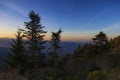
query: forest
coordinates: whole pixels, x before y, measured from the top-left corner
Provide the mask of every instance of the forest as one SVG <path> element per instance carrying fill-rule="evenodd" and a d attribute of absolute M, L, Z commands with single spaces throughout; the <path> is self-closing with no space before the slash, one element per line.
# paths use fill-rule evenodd
<path fill-rule="evenodd" d="M 90 42 L 86 42 L 86 44 L 82 45 L 78 45 L 78 47 L 70 54 L 59 55 L 62 53 L 62 47 L 60 46 L 61 40 L 61 33 L 65 31 L 60 28 L 55 32 L 51 32 L 51 37 L 50 41 L 46 41 L 44 40 L 45 34 L 48 32 L 44 30 L 44 26 L 42 26 L 41 21 L 41 17 L 33 11 L 31 11 L 28 16 L 29 16 L 30 21 L 26 22 L 24 22 L 25 26 L 25 28 L 23 29 L 19 29 L 17 30 L 15 35 L 15 39 L 12 39 L 12 43 L 10 43 L 11 45 L 7 58 L 2 66 L 4 66 L 3 70 L 0 73 L 0 80 L 120 80 L 120 36 L 118 36 L 112 39 L 108 39 L 107 35 L 103 31 L 97 32 L 99 33 L 95 35 Z M 45 45 L 46 42 L 50 42 L 50 48 L 48 48 L 47 51 L 43 51 L 47 49 Z"/>

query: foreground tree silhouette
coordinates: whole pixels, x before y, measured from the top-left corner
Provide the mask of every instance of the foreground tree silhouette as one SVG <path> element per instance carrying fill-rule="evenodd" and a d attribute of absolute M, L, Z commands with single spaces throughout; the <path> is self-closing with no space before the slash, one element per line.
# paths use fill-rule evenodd
<path fill-rule="evenodd" d="M 60 35 L 62 32 L 62 30 L 60 29 L 56 32 L 52 32 L 51 40 L 50 44 L 51 42 L 51 46 L 49 54 L 51 58 L 50 59 L 51 64 L 54 68 L 56 72 L 56 75 L 57 73 L 58 69 L 57 71 L 58 66 L 57 66 L 59 62 L 58 63 L 57 57 L 58 59 L 58 53 L 60 53 L 60 47 L 61 49 L 59 42 L 60 44 Z M 57 74 L 56 76 L 57 78 Z"/>
<path fill-rule="evenodd" d="M 95 35 L 95 38 L 93 38 L 93 43 L 95 43 L 97 45 L 103 45 L 108 43 L 108 39 L 106 35 L 106 34 L 101 31 L 101 32 L 98 33 L 100 34 Z"/>
<path fill-rule="evenodd" d="M 58 50 L 61 48 L 59 44 L 60 42 L 60 35 L 62 31 L 61 30 L 60 28 L 58 32 L 52 32 L 51 39 L 51 43 L 50 41 L 51 45 L 50 51 L 49 55 L 51 56 L 51 63 L 54 67 L 56 65 L 56 61 L 58 56 Z"/>
<path fill-rule="evenodd" d="M 13 39 L 12 42 L 9 54 L 8 55 L 8 60 L 6 61 L 7 65 L 11 67 L 11 68 L 15 68 L 18 69 L 19 73 L 22 74 L 27 70 L 27 57 L 25 53 L 25 50 L 24 43 L 22 39 L 23 38 L 22 34 L 20 30 L 19 29 L 16 35 L 16 39 Z"/>
<path fill-rule="evenodd" d="M 95 46 L 94 45 L 94 50 L 96 51 L 93 51 L 99 54 L 108 52 L 109 48 L 109 42 L 107 37 L 106 34 L 101 31 L 101 32 L 98 33 L 100 34 L 95 35 L 95 38 L 93 38 L 93 42 Z"/>
<path fill-rule="evenodd" d="M 31 70 L 33 68 L 42 66 L 45 58 L 45 56 L 43 52 L 44 48 L 45 48 L 44 43 L 45 43 L 44 38 L 46 31 L 43 30 L 44 26 L 42 26 L 40 20 L 40 16 L 33 11 L 32 10 L 29 14 L 30 21 L 29 22 L 25 22 L 26 30 L 24 30 L 24 37 L 28 38 L 27 39 L 27 43 L 26 41 L 27 45 L 27 51 L 29 55 L 30 66 Z"/>

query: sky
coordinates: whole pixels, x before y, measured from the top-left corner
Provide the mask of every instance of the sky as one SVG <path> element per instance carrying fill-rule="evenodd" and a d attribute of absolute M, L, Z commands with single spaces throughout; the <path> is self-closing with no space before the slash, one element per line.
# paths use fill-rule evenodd
<path fill-rule="evenodd" d="M 25 27 L 24 22 L 27 22 L 31 20 L 29 19 L 28 15 L 31 10 L 35 11 L 40 17 L 41 15 L 41 24 L 46 27 L 43 29 L 47 31 L 47 33 L 45 39 L 48 40 L 49 40 L 51 36 L 51 32 L 55 32 L 59 30 L 59 28 L 62 28 L 63 32 L 61 36 L 62 37 L 62 41 L 85 41 L 89 40 L 101 31 L 105 31 L 103 32 L 106 33 L 109 38 L 112 38 L 117 36 L 120 35 L 120 0 L 0 0 L 0 38 L 15 38 L 15 34 L 18 28 L 22 28 L 23 30 Z"/>

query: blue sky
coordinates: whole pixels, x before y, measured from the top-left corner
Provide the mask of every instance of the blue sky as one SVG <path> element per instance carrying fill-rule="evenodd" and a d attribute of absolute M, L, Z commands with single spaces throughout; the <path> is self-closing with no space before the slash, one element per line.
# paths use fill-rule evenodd
<path fill-rule="evenodd" d="M 0 0 L 0 37 L 14 37 L 15 32 L 16 32 L 18 27 L 22 28 L 26 27 L 24 26 L 24 22 L 29 21 L 28 14 L 31 10 L 33 10 L 41 16 L 41 24 L 45 26 L 45 30 L 49 31 L 48 32 L 46 35 L 46 39 L 50 39 L 51 31 L 56 31 L 60 28 L 62 28 L 63 31 L 62 36 L 62 40 L 65 41 L 77 41 L 90 40 L 96 34 L 100 32 L 101 31 L 103 31 L 108 34 L 106 35 L 109 37 L 114 37 L 119 35 L 120 33 L 120 0 L 18 0 Z"/>

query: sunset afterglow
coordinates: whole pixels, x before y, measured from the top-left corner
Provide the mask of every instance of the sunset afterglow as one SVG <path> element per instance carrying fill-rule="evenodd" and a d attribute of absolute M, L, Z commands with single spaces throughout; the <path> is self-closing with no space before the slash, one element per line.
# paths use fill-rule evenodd
<path fill-rule="evenodd" d="M 63 31 L 62 36 L 62 40 L 65 41 L 84 41 L 89 40 L 97 33 L 101 31 L 103 31 L 107 34 L 109 38 L 114 37 L 114 35 L 119 35 L 120 33 L 120 12 L 119 7 L 120 9 L 119 1 L 117 0 L 113 1 L 115 0 L 37 0 L 36 2 L 33 0 L 19 0 L 21 1 L 13 0 L 1 0 L 0 3 L 0 19 L 0 38 L 13 38 L 16 36 L 14 35 L 19 27 L 20 28 L 25 29 L 24 22 L 29 21 L 28 15 L 29 11 L 33 10 L 41 16 L 41 24 L 46 27 L 43 29 L 47 31 L 47 33 L 46 40 L 50 40 L 51 33 L 52 31 L 56 31 L 60 28 L 62 28 Z"/>

